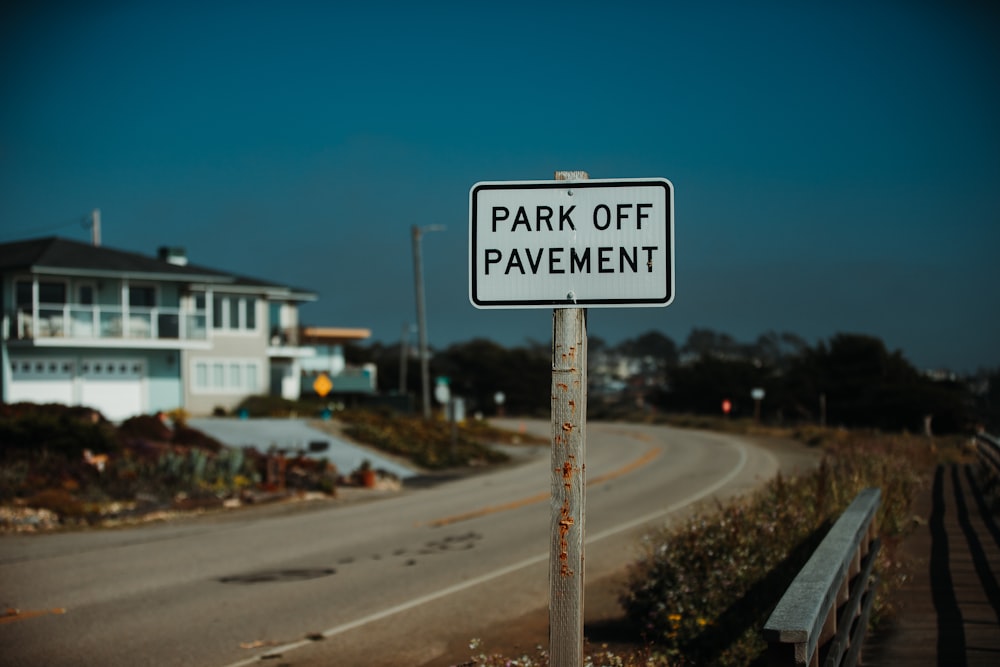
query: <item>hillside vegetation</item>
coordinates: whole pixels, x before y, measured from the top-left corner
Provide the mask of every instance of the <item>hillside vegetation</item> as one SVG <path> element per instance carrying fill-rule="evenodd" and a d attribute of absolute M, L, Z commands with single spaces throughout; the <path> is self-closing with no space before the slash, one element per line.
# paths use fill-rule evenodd
<path fill-rule="evenodd" d="M 595 336 L 588 340 L 589 415 L 591 419 L 615 418 L 637 408 L 647 414 L 689 414 L 722 416 L 722 400 L 729 400 L 731 419 L 753 418 L 765 424 L 787 426 L 806 424 L 916 432 L 929 428 L 936 434 L 968 432 L 980 426 L 1000 431 L 1000 369 L 983 370 L 968 378 L 946 373 L 927 374 L 914 367 L 899 351 L 891 351 L 876 337 L 844 332 L 812 345 L 794 334 L 769 332 L 746 344 L 727 335 L 707 329 L 693 329 L 682 346 L 660 332 L 648 332 L 611 347 Z M 509 349 L 483 338 L 435 350 L 430 363 L 432 377 L 448 377 L 452 395 L 464 397 L 469 415 L 478 412 L 490 417 L 505 409 L 507 413 L 545 417 L 550 411 L 551 345 L 533 342 Z M 398 391 L 400 348 L 376 343 L 367 347 L 348 346 L 346 353 L 352 363 L 374 362 L 378 367 L 381 392 Z M 420 396 L 420 367 L 412 358 L 407 371 L 409 395 Z M 754 389 L 763 390 L 764 398 L 758 402 L 753 399 Z M 506 397 L 502 407 L 494 402 L 498 391 Z"/>
<path fill-rule="evenodd" d="M 762 664 L 765 647 L 759 633 L 776 602 L 840 513 L 862 489 L 876 485 L 884 493 L 877 518 L 882 547 L 875 566 L 880 578 L 871 623 L 876 626 L 894 615 L 894 592 L 905 583 L 908 564 L 902 561 L 897 547 L 913 526 L 912 503 L 928 482 L 935 463 L 943 458 L 958 459 L 968 456 L 963 438 L 933 439 L 922 436 L 809 428 L 793 434 L 801 440 L 823 448 L 824 460 L 817 470 L 791 478 L 777 477 L 755 493 L 714 507 L 679 524 L 646 535 L 641 544 L 642 556 L 630 566 L 628 579 L 618 596 L 633 636 L 640 638 L 633 646 L 591 647 L 586 664 L 597 667 L 748 667 Z M 490 666 L 548 667 L 547 651 L 540 649 L 533 654 L 516 656 L 480 653 L 473 656 L 471 664 Z"/>
<path fill-rule="evenodd" d="M 116 426 L 91 409 L 58 405 L 13 404 L 0 406 L 0 508 L 0 530 L 23 530 L 89 526 L 163 516 L 161 513 L 236 506 L 310 492 L 335 496 L 338 487 L 363 484 L 359 471 L 338 471 L 332 463 L 297 452 L 269 453 L 249 448 L 231 448 L 184 424 L 183 415 L 136 416 Z M 498 464 L 508 457 L 484 444 L 517 438 L 480 422 L 453 427 L 442 421 L 430 421 L 379 411 L 352 410 L 340 413 L 343 433 L 362 443 L 429 469 Z M 313 409 L 317 406 L 263 399 L 246 402 L 257 413 L 267 406 L 266 415 Z"/>

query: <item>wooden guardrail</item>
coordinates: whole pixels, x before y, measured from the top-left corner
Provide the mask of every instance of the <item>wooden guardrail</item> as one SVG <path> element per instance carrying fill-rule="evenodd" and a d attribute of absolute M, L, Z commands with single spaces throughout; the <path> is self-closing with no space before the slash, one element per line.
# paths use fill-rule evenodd
<path fill-rule="evenodd" d="M 876 577 L 871 571 L 880 546 L 875 517 L 881 498 L 881 489 L 869 488 L 861 492 L 838 519 L 784 594 L 763 628 L 762 635 L 768 646 L 767 652 L 768 664 L 773 667 L 807 666 L 816 667 L 850 666 L 857 664 L 874 596 Z"/>
<path fill-rule="evenodd" d="M 976 433 L 975 441 L 977 456 L 981 467 L 988 477 L 994 480 L 1000 479 L 1000 439 L 983 432 Z"/>

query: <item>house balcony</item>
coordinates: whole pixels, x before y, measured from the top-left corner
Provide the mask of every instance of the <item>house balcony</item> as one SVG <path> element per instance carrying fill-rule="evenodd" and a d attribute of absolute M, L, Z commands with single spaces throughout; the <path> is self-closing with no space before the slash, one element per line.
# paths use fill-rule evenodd
<path fill-rule="evenodd" d="M 207 312 L 203 311 L 190 311 L 167 307 L 123 307 L 106 305 L 40 304 L 36 311 L 22 310 L 4 313 L 4 337 L 10 341 L 21 341 L 37 345 L 60 346 L 76 345 L 106 347 L 110 345 L 120 345 L 126 347 L 201 347 L 208 344 Z"/>

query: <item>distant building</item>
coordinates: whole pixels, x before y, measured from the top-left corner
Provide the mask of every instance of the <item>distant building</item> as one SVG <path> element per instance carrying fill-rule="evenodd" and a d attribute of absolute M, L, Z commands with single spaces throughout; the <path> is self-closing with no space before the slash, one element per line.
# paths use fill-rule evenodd
<path fill-rule="evenodd" d="M 304 327 L 301 331 L 303 340 L 315 354 L 301 360 L 301 382 L 300 391 L 304 396 L 316 392 L 314 386 L 317 378 L 322 374 L 330 378 L 332 386 L 331 394 L 368 394 L 373 393 L 377 384 L 377 372 L 374 364 L 365 364 L 359 367 L 352 367 L 346 363 L 343 346 L 349 342 L 364 340 L 370 337 L 371 333 L 369 329 L 322 327 Z"/>
<path fill-rule="evenodd" d="M 182 248 L 162 248 L 155 257 L 53 237 L 0 244 L 0 307 L 3 313 L 0 352 L 0 396 L 4 402 L 60 403 L 93 407 L 114 421 L 134 415 L 182 408 L 193 414 L 208 414 L 218 408 L 230 410 L 248 395 L 269 393 L 291 399 L 300 397 L 306 369 L 314 365 L 318 349 L 303 344 L 298 312 L 300 304 L 316 300 L 317 295 L 311 291 L 189 264 Z M 348 371 L 332 349 L 326 353 L 328 368 Z M 373 371 L 368 391 L 375 387 Z"/>

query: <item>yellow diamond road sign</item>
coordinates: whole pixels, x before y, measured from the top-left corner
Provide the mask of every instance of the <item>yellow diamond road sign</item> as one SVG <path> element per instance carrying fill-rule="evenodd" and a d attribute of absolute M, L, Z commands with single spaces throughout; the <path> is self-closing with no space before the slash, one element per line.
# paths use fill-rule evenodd
<path fill-rule="evenodd" d="M 325 373 L 321 373 L 313 383 L 313 388 L 319 396 L 324 397 L 332 390 L 333 384 L 329 377 Z"/>

